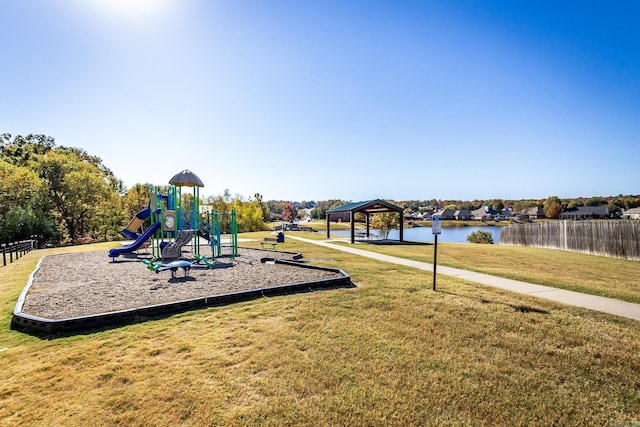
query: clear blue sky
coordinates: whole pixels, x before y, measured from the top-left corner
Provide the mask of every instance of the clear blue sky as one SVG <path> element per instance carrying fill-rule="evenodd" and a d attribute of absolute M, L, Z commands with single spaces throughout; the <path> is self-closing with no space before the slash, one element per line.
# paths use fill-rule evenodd
<path fill-rule="evenodd" d="M 261 193 L 265 199 L 305 200 L 428 199 L 510 199 L 640 194 L 640 1 L 536 1 L 159 0 L 0 0 L 2 66 L 0 70 L 0 131 L 15 134 L 41 133 L 55 137 L 59 145 L 79 147 L 98 157 L 129 187 L 138 181 L 164 185 L 177 172 L 190 168 L 205 182 L 204 195 Z"/>

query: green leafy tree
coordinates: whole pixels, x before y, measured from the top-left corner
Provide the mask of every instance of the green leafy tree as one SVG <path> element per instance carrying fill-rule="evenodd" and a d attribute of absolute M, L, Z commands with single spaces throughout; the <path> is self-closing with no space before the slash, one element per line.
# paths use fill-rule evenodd
<path fill-rule="evenodd" d="M 330 209 L 344 204 L 343 200 L 337 200 L 333 199 L 333 200 L 322 201 L 318 201 L 315 206 L 311 211 L 311 215 L 312 219 L 322 220 L 326 218 L 326 211 Z"/>
<path fill-rule="evenodd" d="M 545 199 L 543 203 L 543 207 L 545 210 L 546 211 L 551 204 L 555 202 L 561 205 L 562 201 L 561 200 L 558 196 L 551 196 L 546 199 Z"/>
<path fill-rule="evenodd" d="M 322 209 L 319 205 L 317 205 L 310 211 L 310 215 L 312 219 L 316 220 L 320 220 L 325 218 L 325 214 Z"/>
<path fill-rule="evenodd" d="M 48 241 L 57 242 L 59 238 L 59 233 L 51 216 L 47 205 L 46 190 L 43 182 L 30 167 L 17 166 L 0 158 L 0 241 L 7 242 L 26 239 L 36 234 L 41 241 Z"/>
<path fill-rule="evenodd" d="M 270 200 L 266 202 L 268 207 L 270 211 L 271 212 L 275 214 L 282 214 L 282 211 L 286 202 Z"/>
<path fill-rule="evenodd" d="M 640 206 L 640 198 L 625 197 L 624 200 L 624 209 L 626 210 Z"/>
<path fill-rule="evenodd" d="M 43 155 L 55 147 L 55 139 L 48 136 L 37 134 L 30 134 L 26 136 L 18 135 L 12 138 L 11 133 L 0 134 L 0 158 L 8 162 L 17 166 L 26 166 L 33 169 L 38 160 L 39 156 Z"/>
<path fill-rule="evenodd" d="M 100 210 L 108 207 L 108 203 L 113 201 L 112 196 L 115 192 L 105 179 L 106 173 L 91 160 L 87 161 L 87 157 L 82 150 L 66 148 L 62 150 L 52 150 L 40 158 L 39 163 L 40 177 L 44 180 L 53 208 L 60 219 L 69 239 L 75 242 L 81 238 L 88 236 L 94 238 L 98 236 L 100 227 Z"/>
<path fill-rule="evenodd" d="M 25 207 L 19 206 L 13 206 L 8 208 L 4 214 L 0 215 L 0 242 L 10 242 L 28 239 L 34 236 L 40 242 L 50 242 L 55 243 L 59 241 L 60 237 L 58 230 L 53 219 L 45 213 L 41 211 L 35 210 L 30 206 Z"/>
<path fill-rule="evenodd" d="M 206 198 L 206 203 L 209 208 L 211 212 L 216 212 L 223 215 L 219 215 L 220 226 L 223 233 L 228 233 L 230 230 L 230 216 L 228 215 L 231 211 L 231 203 L 226 201 L 222 195 L 210 197 Z"/>
<path fill-rule="evenodd" d="M 364 223 L 366 222 L 366 214 L 361 212 L 356 212 L 354 216 L 354 220 L 355 222 Z"/>
<path fill-rule="evenodd" d="M 102 201 L 93 222 L 92 229 L 93 238 L 102 241 L 109 241 L 121 239 L 121 231 L 123 227 L 128 221 L 123 222 L 122 197 L 117 193 L 113 192 L 109 192 Z"/>
<path fill-rule="evenodd" d="M 266 222 L 265 223 L 270 221 L 270 211 L 268 205 L 263 200 L 263 196 L 259 193 L 255 193 L 254 196 L 255 201 L 259 204 L 263 214 L 263 222 Z"/>
<path fill-rule="evenodd" d="M 585 202 L 585 206 L 593 206 L 591 207 L 599 206 L 605 204 L 606 204 L 601 197 L 592 197 Z"/>
<path fill-rule="evenodd" d="M 389 213 L 384 213 L 374 214 L 371 223 L 373 227 L 379 230 L 383 233 L 383 238 L 387 239 L 388 235 L 391 230 L 395 228 L 399 228 L 400 222 L 400 216 L 396 213 Z"/>
<path fill-rule="evenodd" d="M 492 236 L 490 232 L 478 230 L 473 232 L 467 237 L 467 241 L 471 243 L 484 244 L 494 244 Z"/>
<path fill-rule="evenodd" d="M 143 184 L 137 183 L 126 192 L 122 199 L 123 207 L 123 220 L 126 221 L 130 220 L 139 211 L 144 209 L 149 205 L 151 184 Z"/>
<path fill-rule="evenodd" d="M 207 205 L 210 206 L 211 210 L 217 212 L 223 212 L 227 213 L 230 212 L 230 204 L 224 200 L 223 196 L 219 196 L 211 197 L 207 198 Z"/>
<path fill-rule="evenodd" d="M 620 218 L 621 214 L 624 209 L 624 201 L 623 201 L 619 199 L 613 199 L 609 201 L 608 205 L 608 209 L 611 216 L 611 217 L 616 218 Z"/>
<path fill-rule="evenodd" d="M 1 200 L 5 213 L 11 212 L 5 222 L 14 232 L 38 234 L 54 242 L 64 235 L 75 242 L 97 239 L 101 240 L 114 238 L 122 227 L 122 202 L 119 194 L 124 194 L 124 186 L 102 162 L 100 158 L 78 148 L 56 146 L 54 138 L 39 134 L 19 135 L 15 136 L 5 133 L 0 136 L 0 159 L 3 178 L 0 182 Z M 8 193 L 2 190 L 6 187 L 12 190 Z M 19 169 L 9 169 L 8 164 Z"/>
<path fill-rule="evenodd" d="M 217 212 L 220 214 L 219 219 L 222 232 L 226 233 L 230 232 L 230 213 L 234 208 L 236 212 L 236 219 L 239 232 L 261 231 L 267 228 L 264 219 L 264 214 L 265 204 L 261 201 L 261 197 L 245 201 L 241 196 L 237 195 L 228 201 L 225 201 L 225 195 L 221 196 L 209 197 L 205 199 L 205 205 L 209 208 L 210 212 Z"/>
<path fill-rule="evenodd" d="M 5 209 L 11 206 L 16 205 L 25 206 L 29 204 L 36 208 L 44 208 L 46 204 L 46 195 L 44 183 L 37 175 L 34 171 L 26 167 L 16 166 L 0 159 L 0 214 Z"/>
<path fill-rule="evenodd" d="M 239 233 L 240 232 L 258 231 L 266 228 L 263 219 L 263 213 L 261 203 L 257 201 L 243 201 L 237 198 L 231 204 L 232 209 L 236 209 L 236 216 Z"/>
<path fill-rule="evenodd" d="M 502 199 L 494 199 L 491 203 L 492 208 L 498 212 L 500 212 L 504 209 L 505 205 Z"/>

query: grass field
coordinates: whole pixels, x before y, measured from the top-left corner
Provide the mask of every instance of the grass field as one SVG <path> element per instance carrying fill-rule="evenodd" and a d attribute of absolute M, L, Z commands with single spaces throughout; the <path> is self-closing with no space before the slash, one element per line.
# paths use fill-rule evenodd
<path fill-rule="evenodd" d="M 370 260 L 289 239 L 277 249 L 301 252 L 314 263 L 343 269 L 351 275 L 358 288 L 321 291 L 270 298 L 180 314 L 136 324 L 70 336 L 35 337 L 9 329 L 10 316 L 17 298 L 40 255 L 61 250 L 35 251 L 0 271 L 0 425 L 158 425 L 355 425 L 604 425 L 611 422 L 640 420 L 640 323 L 489 288 L 446 277 L 439 277 L 439 292 L 431 292 L 431 276 L 420 271 Z M 254 233 L 240 236 L 260 239 L 268 233 Z M 106 244 L 71 249 L 106 249 Z"/>
<path fill-rule="evenodd" d="M 438 264 L 544 285 L 623 300 L 640 304 L 640 262 L 589 255 L 566 251 L 514 246 L 450 243 L 438 243 Z M 433 244 L 386 245 L 362 244 L 358 248 L 430 263 L 433 263 Z"/>

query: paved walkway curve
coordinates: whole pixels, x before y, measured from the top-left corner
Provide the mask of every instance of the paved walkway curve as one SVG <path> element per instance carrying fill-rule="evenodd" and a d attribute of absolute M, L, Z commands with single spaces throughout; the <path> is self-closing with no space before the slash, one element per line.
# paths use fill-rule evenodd
<path fill-rule="evenodd" d="M 540 285 L 454 268 L 438 265 L 437 270 L 438 274 L 456 277 L 469 281 L 557 302 L 607 313 L 640 321 L 640 304 L 631 303 L 614 299 L 592 295 Z M 314 240 L 288 234 L 287 238 L 293 239 L 357 255 L 391 263 L 433 272 L 433 264 L 422 262 L 381 254 L 349 246 L 337 245 L 328 241 Z"/>

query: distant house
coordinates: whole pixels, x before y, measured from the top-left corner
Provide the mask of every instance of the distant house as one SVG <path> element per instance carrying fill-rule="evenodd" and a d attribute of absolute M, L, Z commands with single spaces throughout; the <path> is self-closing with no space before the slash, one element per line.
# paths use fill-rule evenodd
<path fill-rule="evenodd" d="M 417 211 L 408 215 L 409 218 L 407 219 L 414 220 L 421 220 L 423 219 L 423 215 L 421 212 Z"/>
<path fill-rule="evenodd" d="M 491 220 L 498 213 L 488 205 L 470 212 L 470 219 L 484 221 Z"/>
<path fill-rule="evenodd" d="M 404 220 L 409 221 L 421 220 L 423 219 L 423 215 L 419 212 L 414 212 L 412 213 L 406 212 L 403 214 Z"/>
<path fill-rule="evenodd" d="M 422 219 L 425 220 L 431 219 L 432 215 L 437 209 L 431 206 L 425 206 L 423 207 L 419 207 L 419 211 L 420 211 L 422 215 Z"/>
<path fill-rule="evenodd" d="M 536 219 L 541 219 L 546 217 L 545 212 L 543 208 L 541 207 L 530 207 L 520 211 L 519 216 L 522 219 L 527 219 L 531 220 Z"/>
<path fill-rule="evenodd" d="M 446 209 L 433 213 L 432 217 L 437 217 L 443 220 L 454 220 L 456 219 L 455 215 L 456 211 L 452 209 Z"/>
<path fill-rule="evenodd" d="M 610 216 L 608 208 L 605 204 L 600 206 L 584 206 L 568 209 L 562 212 L 561 217 L 563 219 L 571 219 L 573 220 L 586 219 L 609 218 Z"/>
<path fill-rule="evenodd" d="M 633 208 L 623 211 L 622 214 L 622 218 L 625 219 L 640 219 L 640 207 L 635 207 L 637 208 Z"/>
<path fill-rule="evenodd" d="M 471 219 L 471 212 L 467 209 L 459 209 L 461 210 L 457 210 L 454 212 L 454 216 L 456 220 L 467 220 Z"/>
<path fill-rule="evenodd" d="M 502 212 L 494 216 L 494 219 L 496 222 L 504 220 L 509 220 L 511 217 L 511 213 L 509 212 L 503 213 L 505 212 Z"/>

